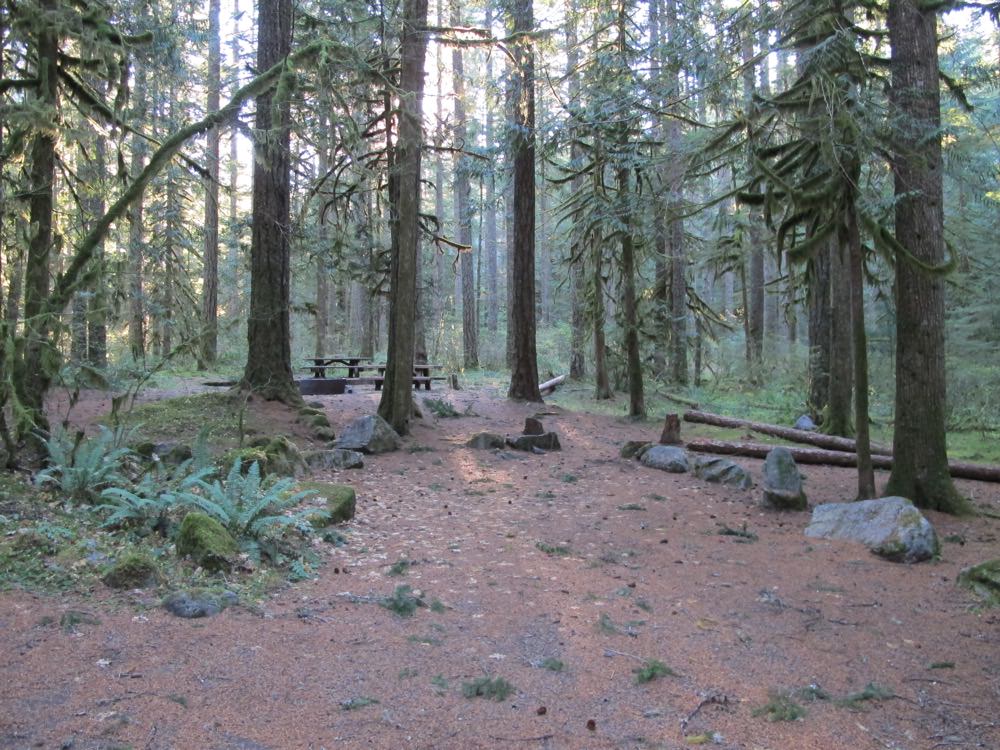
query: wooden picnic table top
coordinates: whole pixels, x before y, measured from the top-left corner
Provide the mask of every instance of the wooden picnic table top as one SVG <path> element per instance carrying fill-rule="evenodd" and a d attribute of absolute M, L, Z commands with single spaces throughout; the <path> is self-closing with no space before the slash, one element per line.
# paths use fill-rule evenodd
<path fill-rule="evenodd" d="M 329 355 L 322 357 L 306 357 L 304 361 L 311 362 L 317 365 L 332 364 L 336 362 L 340 362 L 346 364 L 351 363 L 368 362 L 372 361 L 372 357 L 368 357 L 352 355 Z"/>

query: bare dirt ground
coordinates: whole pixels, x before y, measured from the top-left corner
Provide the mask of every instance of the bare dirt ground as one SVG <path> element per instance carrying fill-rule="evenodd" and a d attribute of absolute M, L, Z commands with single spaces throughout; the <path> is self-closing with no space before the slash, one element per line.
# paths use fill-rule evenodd
<path fill-rule="evenodd" d="M 476 416 L 422 421 L 398 453 L 367 458 L 365 469 L 337 475 L 358 489 L 358 518 L 346 527 L 349 545 L 332 549 L 318 579 L 288 586 L 258 607 L 232 608 L 206 620 L 181 620 L 100 588 L 86 598 L 56 598 L 15 591 L 0 595 L 0 748 L 92 748 L 624 748 L 709 746 L 761 750 L 1000 748 L 1000 612 L 976 609 L 974 597 L 954 584 L 961 567 L 998 556 L 998 521 L 990 517 L 959 519 L 929 514 L 943 542 L 940 561 L 911 566 L 883 562 L 855 544 L 809 540 L 802 533 L 810 514 L 780 514 L 759 509 L 759 490 L 741 491 L 651 469 L 617 456 L 625 439 L 656 439 L 658 426 L 543 407 L 545 426 L 558 432 L 564 450 L 543 455 L 473 451 L 462 444 L 481 429 L 514 434 L 539 407 L 509 403 L 492 391 L 448 393 L 459 412 L 468 407 Z M 798 721 L 774 721 L 753 713 L 777 690 L 797 691 L 813 685 L 831 698 L 803 703 L 807 713 Z M 811 504 L 850 498 L 855 485 L 853 470 L 804 467 Z M 377 395 L 364 389 L 352 395 L 320 397 L 335 428 L 376 407 Z M 437 605 L 404 619 L 376 603 L 404 583 Z M 463 697 L 462 686 L 484 676 L 507 679 L 516 690 L 503 701 Z M 1000 513 L 998 486 L 962 481 L 960 488 L 993 513 Z M 50 624 L 71 608 L 95 613 L 101 622 L 68 632 Z M 896 697 L 849 706 L 837 701 L 873 683 L 892 690 Z M 635 669 L 655 658 L 676 672 L 639 685 Z M 719 534 L 720 523 L 758 534 L 756 543 Z M 390 576 L 390 565 L 408 559 L 405 576 Z M 761 461 L 741 461 L 759 480 Z"/>

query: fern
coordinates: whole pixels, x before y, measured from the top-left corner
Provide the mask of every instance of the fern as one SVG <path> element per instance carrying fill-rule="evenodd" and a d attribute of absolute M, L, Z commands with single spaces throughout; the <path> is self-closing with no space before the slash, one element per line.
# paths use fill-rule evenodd
<path fill-rule="evenodd" d="M 199 479 L 196 483 L 200 493 L 187 498 L 188 502 L 216 519 L 225 526 L 245 551 L 254 559 L 259 559 L 262 551 L 274 560 L 276 551 L 265 542 L 292 526 L 303 533 L 311 533 L 313 528 L 308 519 L 317 512 L 312 508 L 306 508 L 293 513 L 289 511 L 316 492 L 311 490 L 294 493 L 289 492 L 295 482 L 290 478 L 275 479 L 270 477 L 262 481 L 259 465 L 254 461 L 243 475 L 241 459 L 236 458 L 224 481 L 207 482 Z"/>
<path fill-rule="evenodd" d="M 131 433 L 120 428 L 113 431 L 102 425 L 98 437 L 71 439 L 62 427 L 58 427 L 43 441 L 48 455 L 48 466 L 35 476 L 36 485 L 53 485 L 70 499 L 79 502 L 94 502 L 103 489 L 125 481 L 121 472 L 123 461 L 133 454 L 124 444 Z"/>

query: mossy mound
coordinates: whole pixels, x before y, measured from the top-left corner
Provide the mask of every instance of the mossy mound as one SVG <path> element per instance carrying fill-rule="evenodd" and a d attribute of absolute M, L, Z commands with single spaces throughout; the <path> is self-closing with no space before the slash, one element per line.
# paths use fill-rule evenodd
<path fill-rule="evenodd" d="M 144 588 L 156 585 L 161 579 L 160 571 L 156 562 L 150 556 L 140 553 L 134 553 L 123 556 L 105 574 L 102 579 L 107 586 L 117 589 L 125 589 Z"/>
<path fill-rule="evenodd" d="M 284 436 L 270 438 L 258 437 L 251 441 L 249 447 L 230 451 L 223 455 L 220 467 L 223 472 L 227 472 L 238 457 L 241 461 L 242 472 L 246 473 L 252 463 L 257 462 L 262 475 L 293 476 L 305 465 L 300 451 L 290 439 Z"/>
<path fill-rule="evenodd" d="M 313 525 L 319 527 L 349 521 L 354 517 L 356 509 L 356 493 L 353 487 L 349 485 L 323 482 L 302 482 L 297 486 L 297 491 L 312 491 L 315 496 L 324 500 L 326 505 L 326 514 L 317 514 L 312 521 Z"/>
<path fill-rule="evenodd" d="M 181 523 L 176 542 L 178 556 L 189 556 L 201 567 L 209 571 L 230 570 L 238 552 L 237 543 L 223 525 L 213 518 L 201 512 L 195 511 L 187 514 Z"/>
<path fill-rule="evenodd" d="M 131 411 L 125 418 L 128 425 L 144 425 L 143 432 L 154 434 L 153 439 L 191 439 L 202 428 L 208 428 L 208 437 L 216 440 L 227 440 L 238 433 L 242 401 L 229 393 L 205 393 L 196 395 L 161 400 L 140 405 Z"/>
<path fill-rule="evenodd" d="M 971 590 L 983 599 L 986 605 L 992 607 L 1000 606 L 1000 558 L 963 569 L 958 575 L 958 584 Z"/>

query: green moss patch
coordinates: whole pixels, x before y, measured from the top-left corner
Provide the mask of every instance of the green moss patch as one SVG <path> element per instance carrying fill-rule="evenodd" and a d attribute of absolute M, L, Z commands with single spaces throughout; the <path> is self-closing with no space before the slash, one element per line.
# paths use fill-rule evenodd
<path fill-rule="evenodd" d="M 310 491 L 325 501 L 326 513 L 318 514 L 312 518 L 313 526 L 320 527 L 345 522 L 354 518 L 356 510 L 356 493 L 353 487 L 349 485 L 324 482 L 299 482 L 296 488 L 296 492 Z"/>
<path fill-rule="evenodd" d="M 238 554 L 238 544 L 220 522 L 205 514 L 196 511 L 187 514 L 181 524 L 176 542 L 177 553 L 181 556 L 189 556 L 201 567 L 208 571 L 230 570 Z"/>
<path fill-rule="evenodd" d="M 162 578 L 157 564 L 150 556 L 140 553 L 130 553 L 119 559 L 105 574 L 102 579 L 107 586 L 117 589 L 125 589 L 144 588 L 156 585 Z"/>
<path fill-rule="evenodd" d="M 958 575 L 958 584 L 969 589 L 982 598 L 985 605 L 991 607 L 1000 606 L 1000 558 L 963 569 Z"/>

